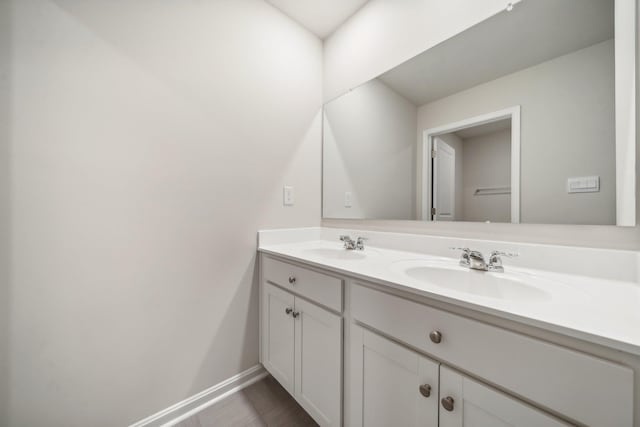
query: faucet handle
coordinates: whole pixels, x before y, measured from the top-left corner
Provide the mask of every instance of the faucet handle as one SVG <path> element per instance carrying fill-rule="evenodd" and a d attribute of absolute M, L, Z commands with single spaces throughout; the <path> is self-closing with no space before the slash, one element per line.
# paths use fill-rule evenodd
<path fill-rule="evenodd" d="M 501 257 L 506 257 L 511 258 L 519 256 L 519 253 L 510 252 L 496 251 L 492 251 L 489 260 L 488 271 L 497 272 L 504 272 L 504 269 L 502 265 L 502 261 Z"/>
<path fill-rule="evenodd" d="M 339 239 L 344 242 L 351 240 L 350 236 L 348 235 L 340 235 Z"/>
<path fill-rule="evenodd" d="M 491 254 L 491 258 L 496 257 L 506 257 L 511 258 L 518 257 L 520 253 L 514 252 L 494 251 L 492 251 Z"/>
<path fill-rule="evenodd" d="M 451 247 L 448 249 L 453 250 L 462 251 L 461 257 L 459 261 L 459 265 L 465 267 L 469 267 L 470 265 L 470 259 L 471 249 L 467 248 L 459 247 Z"/>
<path fill-rule="evenodd" d="M 368 238 L 362 237 L 357 237 L 356 248 L 359 250 L 364 250 L 364 241 L 370 240 Z"/>

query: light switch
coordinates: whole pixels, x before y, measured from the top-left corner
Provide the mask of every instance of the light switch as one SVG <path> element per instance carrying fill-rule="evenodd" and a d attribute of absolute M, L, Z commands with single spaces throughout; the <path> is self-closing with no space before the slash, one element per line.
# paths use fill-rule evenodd
<path fill-rule="evenodd" d="M 573 177 L 568 179 L 567 184 L 567 193 L 577 193 L 596 192 L 600 192 L 600 180 L 599 176 L 588 176 L 586 177 Z"/>
<path fill-rule="evenodd" d="M 294 187 L 292 186 L 284 186 L 283 189 L 283 204 L 286 206 L 290 206 L 294 205 Z"/>
<path fill-rule="evenodd" d="M 344 207 L 351 208 L 352 206 L 352 193 L 350 192 L 345 192 L 344 201 Z"/>

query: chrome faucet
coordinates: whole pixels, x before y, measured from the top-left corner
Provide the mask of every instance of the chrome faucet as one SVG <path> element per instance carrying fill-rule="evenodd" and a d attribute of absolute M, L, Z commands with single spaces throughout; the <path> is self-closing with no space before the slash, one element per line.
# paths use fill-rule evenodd
<path fill-rule="evenodd" d="M 475 270 L 488 271 L 488 266 L 486 262 L 482 253 L 478 251 L 472 250 L 469 253 L 469 263 L 468 267 Z"/>
<path fill-rule="evenodd" d="M 352 240 L 349 235 L 341 235 L 340 240 L 344 242 L 344 248 L 347 250 L 364 250 L 364 241 L 369 239 L 362 237 L 357 237 L 357 239 L 356 240 Z"/>
<path fill-rule="evenodd" d="M 352 240 L 349 235 L 341 235 L 340 238 L 341 241 L 344 242 L 344 249 L 348 250 L 352 250 L 356 249 L 356 241 Z"/>
<path fill-rule="evenodd" d="M 487 264 L 482 253 L 468 248 L 459 248 L 453 247 L 452 250 L 458 250 L 462 251 L 461 257 L 459 261 L 459 265 L 465 267 L 476 270 L 494 272 L 504 272 L 504 268 L 502 264 L 501 256 L 511 257 L 515 257 L 519 254 L 497 251 L 492 251 Z"/>

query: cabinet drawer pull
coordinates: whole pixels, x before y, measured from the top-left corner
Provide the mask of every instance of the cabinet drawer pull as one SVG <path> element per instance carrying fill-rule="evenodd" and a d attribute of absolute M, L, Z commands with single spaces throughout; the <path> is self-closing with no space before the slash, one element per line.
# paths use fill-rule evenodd
<path fill-rule="evenodd" d="M 292 315 L 295 319 L 296 318 L 300 315 L 300 312 L 293 312 Z"/>
<path fill-rule="evenodd" d="M 285 311 L 286 314 L 289 315 L 293 312 L 293 309 L 291 308 L 286 308 Z"/>
<path fill-rule="evenodd" d="M 448 411 L 453 411 L 454 407 L 454 400 L 452 397 L 448 396 L 441 400 L 441 403 L 444 409 Z"/>
<path fill-rule="evenodd" d="M 442 340 L 442 335 L 440 331 L 434 330 L 429 335 L 430 338 L 432 342 L 437 344 L 441 342 Z"/>
<path fill-rule="evenodd" d="M 296 282 L 296 278 L 293 276 L 289 276 L 288 280 L 290 284 L 295 284 Z"/>
<path fill-rule="evenodd" d="M 430 397 L 431 391 L 431 386 L 428 384 L 423 384 L 419 386 L 419 390 L 423 397 Z"/>

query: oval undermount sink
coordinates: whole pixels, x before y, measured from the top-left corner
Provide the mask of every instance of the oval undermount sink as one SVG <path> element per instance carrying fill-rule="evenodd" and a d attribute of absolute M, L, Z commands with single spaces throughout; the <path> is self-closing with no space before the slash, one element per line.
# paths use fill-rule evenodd
<path fill-rule="evenodd" d="M 444 261 L 412 260 L 410 261 L 400 261 L 391 265 L 393 270 L 410 278 L 441 288 L 482 297 L 523 302 L 538 302 L 552 300 L 551 294 L 534 283 L 537 279 L 524 274 L 520 274 L 513 272 L 496 273 L 473 270 L 457 265 L 455 261 Z"/>
<path fill-rule="evenodd" d="M 367 256 L 365 252 L 366 251 L 348 250 L 341 248 L 315 248 L 303 250 L 308 255 L 316 256 L 328 259 L 345 260 L 352 260 L 363 259 Z"/>

